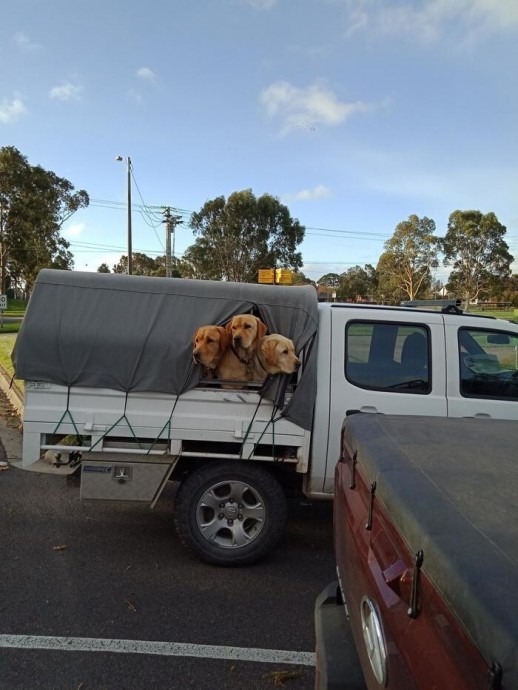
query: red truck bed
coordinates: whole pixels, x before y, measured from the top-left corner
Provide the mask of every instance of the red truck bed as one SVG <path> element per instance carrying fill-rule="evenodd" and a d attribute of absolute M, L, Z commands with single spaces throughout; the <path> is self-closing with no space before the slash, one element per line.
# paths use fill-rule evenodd
<path fill-rule="evenodd" d="M 384 683 L 391 688 L 470 688 L 518 688 L 518 423 L 511 421 L 484 419 L 449 419 L 358 414 L 347 418 L 343 425 L 342 456 L 336 471 L 334 530 L 338 569 L 367 686 L 379 687 L 369 657 L 374 656 Z M 385 650 L 366 649 L 364 633 L 374 611 L 378 618 Z"/>

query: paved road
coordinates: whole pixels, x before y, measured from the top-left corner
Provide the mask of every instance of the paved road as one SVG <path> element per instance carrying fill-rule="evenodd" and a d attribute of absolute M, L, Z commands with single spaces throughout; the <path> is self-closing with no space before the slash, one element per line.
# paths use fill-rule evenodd
<path fill-rule="evenodd" d="M 290 503 L 289 522 L 282 545 L 266 560 L 250 568 L 224 569 L 201 564 L 178 541 L 171 520 L 173 485 L 152 511 L 145 507 L 80 503 L 77 480 L 40 475 L 12 468 L 0 472 L 0 690 L 123 690 L 196 688 L 200 690 L 290 688 L 297 690 L 313 689 L 315 671 L 312 665 L 314 646 L 313 607 L 316 595 L 335 576 L 332 549 L 331 504 L 305 505 L 298 500 Z M 16 417 L 6 417 L 5 401 L 1 398 L 0 433 L 8 452 L 15 455 L 19 436 Z M 100 646 L 111 651 L 95 651 Z"/>

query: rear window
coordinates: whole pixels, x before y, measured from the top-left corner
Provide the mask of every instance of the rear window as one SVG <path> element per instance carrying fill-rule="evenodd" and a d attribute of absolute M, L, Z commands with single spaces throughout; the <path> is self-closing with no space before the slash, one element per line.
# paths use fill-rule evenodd
<path fill-rule="evenodd" d="M 466 397 L 507 399 L 518 400 L 518 336 L 513 333 L 481 329 L 473 329 L 461 328 L 459 332 L 460 386 L 461 394 Z"/>
<path fill-rule="evenodd" d="M 361 388 L 394 392 L 425 394 L 431 392 L 430 335 L 427 327 L 407 323 L 355 321 L 346 325 L 345 374 L 348 381 Z"/>

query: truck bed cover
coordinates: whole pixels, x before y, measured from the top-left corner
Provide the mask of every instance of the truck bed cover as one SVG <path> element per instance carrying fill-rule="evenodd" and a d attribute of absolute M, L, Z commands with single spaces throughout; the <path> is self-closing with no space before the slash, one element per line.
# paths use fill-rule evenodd
<path fill-rule="evenodd" d="M 290 287 L 82 272 L 44 269 L 38 275 L 13 353 L 13 361 L 16 376 L 23 380 L 56 383 L 60 385 L 105 388 L 128 392 L 145 391 L 178 395 L 198 385 L 201 367 L 194 365 L 192 357 L 192 336 L 199 326 L 211 324 L 223 325 L 234 315 L 254 311 L 267 325 L 270 333 L 280 333 L 292 339 L 299 354 L 304 349 L 304 366 L 295 392 L 283 411 L 284 416 L 305 429 L 311 429 L 313 408 L 316 391 L 316 348 L 312 348 L 318 328 L 318 303 L 315 289 L 311 286 Z M 262 393 L 270 399 L 275 399 L 277 385 L 270 385 Z"/>
<path fill-rule="evenodd" d="M 398 531 L 414 553 L 421 549 L 424 553 L 423 570 L 452 610 L 489 665 L 498 662 L 503 668 L 503 687 L 518 689 L 518 424 L 514 421 L 466 418 L 407 417 L 370 414 L 357 414 L 347 418 L 344 424 L 344 440 L 357 455 L 358 466 L 363 467 L 369 482 L 376 482 L 375 503 L 381 501 Z"/>

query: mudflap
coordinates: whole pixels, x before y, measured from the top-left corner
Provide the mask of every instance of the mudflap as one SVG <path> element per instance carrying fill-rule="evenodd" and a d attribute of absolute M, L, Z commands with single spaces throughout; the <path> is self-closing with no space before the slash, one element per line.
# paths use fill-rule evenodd
<path fill-rule="evenodd" d="M 340 598 L 338 581 L 333 581 L 317 597 L 315 604 L 316 667 L 315 680 L 315 690 L 367 690 L 350 625 L 346 615 L 345 608 Z"/>

